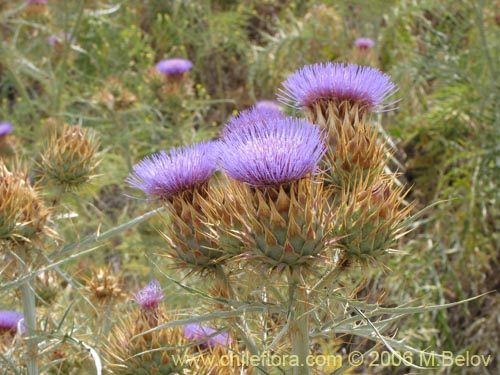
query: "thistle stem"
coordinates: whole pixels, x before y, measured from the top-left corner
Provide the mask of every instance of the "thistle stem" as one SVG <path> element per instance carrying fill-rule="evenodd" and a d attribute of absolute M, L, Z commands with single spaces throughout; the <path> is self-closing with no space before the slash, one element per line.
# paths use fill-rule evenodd
<path fill-rule="evenodd" d="M 35 294 L 31 278 L 22 283 L 20 287 L 23 310 L 26 341 L 26 355 L 27 375 L 39 375 L 38 362 L 38 345 L 36 335 L 36 315 Z M 26 248 L 20 247 L 18 265 L 20 274 L 29 274 L 29 258 Z"/>
<path fill-rule="evenodd" d="M 308 299 L 308 293 L 305 285 L 301 285 L 300 269 L 292 268 L 288 276 L 289 287 L 290 321 L 290 338 L 292 346 L 292 353 L 294 361 L 297 365 L 293 367 L 292 375 L 309 375 L 310 371 L 307 362 L 307 358 L 309 354 L 310 341 L 309 336 L 309 329 L 307 309 Z"/>

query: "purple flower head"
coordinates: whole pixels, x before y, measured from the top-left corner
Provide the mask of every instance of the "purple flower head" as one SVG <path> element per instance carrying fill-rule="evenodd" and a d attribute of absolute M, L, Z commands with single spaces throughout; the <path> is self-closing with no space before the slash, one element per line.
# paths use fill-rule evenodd
<path fill-rule="evenodd" d="M 53 35 L 47 38 L 47 41 L 50 45 L 54 46 L 56 43 L 60 43 L 64 40 L 71 40 L 72 36 L 72 34 L 68 32 L 66 33 L 60 33 L 59 36 L 55 36 Z"/>
<path fill-rule="evenodd" d="M 47 5 L 47 0 L 25 0 L 25 4 L 30 5 L 34 4 L 35 5 Z"/>
<path fill-rule="evenodd" d="M 163 60 L 156 64 L 156 69 L 161 73 L 165 75 L 180 75 L 190 70 L 193 66 L 192 62 L 188 60 L 179 58 L 174 58 L 170 59 Z"/>
<path fill-rule="evenodd" d="M 12 124 L 8 122 L 0 122 L 0 138 L 5 136 L 12 132 L 13 128 Z"/>
<path fill-rule="evenodd" d="M 217 330 L 207 326 L 200 324 L 195 323 L 186 325 L 184 329 L 184 336 L 190 340 L 197 341 L 204 341 L 199 344 L 200 348 L 205 349 L 219 347 L 228 347 L 231 343 L 231 339 L 228 333 L 224 332 L 216 334 Z"/>
<path fill-rule="evenodd" d="M 159 303 L 164 297 L 161 286 L 158 280 L 152 280 L 147 286 L 142 289 L 136 294 L 133 295 L 134 300 L 144 309 L 153 309 L 157 307 Z"/>
<path fill-rule="evenodd" d="M 126 180 L 131 186 L 142 190 L 147 194 L 155 198 L 167 198 L 183 191 L 192 189 L 207 182 L 216 169 L 218 157 L 217 150 L 215 146 L 215 142 L 202 142 L 202 143 L 180 148 L 173 148 L 167 154 L 164 150 L 145 158 L 133 167 L 133 173 Z"/>
<path fill-rule="evenodd" d="M 2 310 L 0 313 L 0 333 L 5 332 L 12 332 L 14 333 L 19 331 L 22 334 L 24 334 L 25 330 L 24 324 L 19 322 L 24 319 L 23 315 L 15 311 L 9 310 Z"/>
<path fill-rule="evenodd" d="M 277 120 L 284 119 L 285 117 L 284 113 L 279 110 L 273 108 L 259 107 L 255 106 L 248 109 L 231 118 L 228 123 L 221 132 L 222 137 L 234 131 L 241 131 L 244 129 L 248 129 L 254 126 L 266 126 L 266 124 L 273 123 Z"/>
<path fill-rule="evenodd" d="M 355 46 L 361 49 L 370 49 L 374 47 L 375 43 L 373 39 L 364 37 L 362 38 L 357 38 L 355 41 Z"/>
<path fill-rule="evenodd" d="M 279 103 L 275 101 L 271 100 L 262 100 L 256 102 L 255 107 L 259 109 L 273 109 L 281 112 L 281 107 Z"/>
<path fill-rule="evenodd" d="M 376 112 L 388 110 L 396 101 L 384 105 L 384 101 L 397 91 L 397 86 L 391 82 L 390 77 L 376 69 L 354 64 L 335 64 L 329 62 L 305 66 L 294 73 L 285 81 L 278 97 L 280 101 L 293 107 L 303 108 L 312 106 L 316 101 L 327 100 L 339 102 L 346 101 L 359 104 L 369 111 Z"/>
<path fill-rule="evenodd" d="M 219 143 L 221 168 L 231 178 L 250 185 L 259 187 L 280 185 L 301 179 L 317 170 L 317 165 L 326 151 L 322 132 L 319 127 L 312 125 L 305 120 L 292 118 L 287 118 L 268 123 L 265 127 L 255 126 L 243 131 L 235 131 L 226 135 Z"/>

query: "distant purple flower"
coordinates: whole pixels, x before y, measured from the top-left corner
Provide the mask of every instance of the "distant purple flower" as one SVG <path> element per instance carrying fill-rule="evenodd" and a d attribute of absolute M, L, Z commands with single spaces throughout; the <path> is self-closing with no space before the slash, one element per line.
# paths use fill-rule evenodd
<path fill-rule="evenodd" d="M 244 129 L 247 129 L 253 126 L 266 126 L 266 124 L 273 123 L 277 120 L 283 119 L 285 118 L 285 114 L 279 110 L 271 108 L 259 107 L 255 106 L 241 112 L 237 115 L 232 117 L 221 132 L 221 136 L 223 137 L 229 133 L 235 131 L 240 131 Z"/>
<path fill-rule="evenodd" d="M 362 38 L 357 38 L 355 41 L 355 46 L 361 49 L 370 49 L 374 47 L 375 43 L 373 39 L 364 37 Z"/>
<path fill-rule="evenodd" d="M 279 103 L 275 101 L 271 100 L 261 100 L 256 102 L 255 107 L 259 109 L 273 109 L 281 112 L 281 107 Z"/>
<path fill-rule="evenodd" d="M 47 5 L 47 0 L 25 0 L 25 4 L 30 5 L 34 4 L 35 5 Z"/>
<path fill-rule="evenodd" d="M 322 133 L 319 127 L 312 125 L 305 120 L 292 118 L 285 118 L 266 125 L 265 127 L 253 127 L 247 131 L 234 131 L 223 137 L 219 143 L 221 168 L 229 177 L 252 186 L 275 186 L 301 179 L 316 171 L 317 165 L 326 151 L 326 147 L 324 143 Z"/>
<path fill-rule="evenodd" d="M 24 334 L 25 328 L 23 323 L 19 324 L 20 321 L 24 319 L 23 315 L 15 311 L 9 310 L 2 310 L 0 313 L 0 333 L 9 331 L 14 333 L 20 330 L 20 333 Z"/>
<path fill-rule="evenodd" d="M 278 97 L 280 101 L 291 106 L 300 108 L 309 107 L 314 103 L 321 100 L 346 101 L 359 104 L 369 111 L 374 112 L 389 110 L 396 100 L 387 104 L 383 104 L 385 100 L 394 94 L 397 90 L 396 84 L 392 83 L 389 76 L 373 68 L 351 64 L 335 64 L 328 62 L 305 66 L 298 70 L 285 81 Z"/>
<path fill-rule="evenodd" d="M 205 142 L 181 148 L 174 148 L 167 154 L 164 150 L 145 158 L 133 167 L 134 173 L 129 175 L 126 180 L 131 186 L 142 190 L 147 194 L 155 198 L 167 198 L 183 191 L 191 189 L 207 182 L 216 169 L 217 159 L 217 147 L 214 146 L 214 142 Z"/>
<path fill-rule="evenodd" d="M 59 36 L 55 36 L 53 35 L 47 38 L 48 43 L 53 46 L 54 45 L 57 43 L 61 43 L 64 40 L 71 40 L 72 36 L 72 34 L 68 32 L 69 33 L 60 33 Z"/>
<path fill-rule="evenodd" d="M 156 280 L 152 280 L 147 286 L 142 289 L 136 294 L 133 295 L 135 301 L 144 309 L 153 309 L 157 307 L 159 303 L 164 297 L 160 283 Z"/>
<path fill-rule="evenodd" d="M 200 324 L 195 323 L 186 325 L 184 329 L 184 336 L 189 339 L 195 341 L 203 341 L 198 345 L 203 349 L 214 348 L 219 346 L 222 347 L 228 347 L 231 343 L 231 339 L 228 333 L 224 332 L 216 334 L 217 330 L 207 326 Z"/>
<path fill-rule="evenodd" d="M 12 124 L 8 122 L 0 122 L 0 138 L 5 136 L 12 132 L 13 128 Z"/>
<path fill-rule="evenodd" d="M 161 73 L 165 75 L 179 75 L 184 73 L 191 69 L 193 66 L 192 62 L 189 60 L 178 58 L 169 59 L 163 60 L 156 64 L 156 69 Z"/>

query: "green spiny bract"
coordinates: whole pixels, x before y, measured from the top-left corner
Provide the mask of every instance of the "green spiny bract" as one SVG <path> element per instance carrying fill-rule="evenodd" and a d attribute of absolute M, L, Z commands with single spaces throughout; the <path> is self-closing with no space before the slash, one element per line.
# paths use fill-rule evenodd
<path fill-rule="evenodd" d="M 242 211 L 237 218 L 246 230 L 240 232 L 239 235 L 250 255 L 273 267 L 293 266 L 311 264 L 320 254 L 329 238 L 332 218 L 328 206 L 328 195 L 319 182 L 306 178 L 278 187 L 256 188 L 237 183 L 233 184 L 233 193 L 239 200 Z"/>

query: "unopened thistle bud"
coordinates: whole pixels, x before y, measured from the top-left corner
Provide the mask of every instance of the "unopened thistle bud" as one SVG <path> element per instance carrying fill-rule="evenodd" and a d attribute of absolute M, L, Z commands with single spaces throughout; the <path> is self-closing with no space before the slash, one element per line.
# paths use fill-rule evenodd
<path fill-rule="evenodd" d="M 61 134 L 55 133 L 51 138 L 44 152 L 41 156 L 42 161 L 40 165 L 43 173 L 43 176 L 49 183 L 69 189 L 80 187 L 91 179 L 99 163 L 95 159 L 95 155 L 98 148 L 98 143 L 92 133 L 87 129 L 75 126 L 71 126 L 65 125 Z"/>
<path fill-rule="evenodd" d="M 334 230 L 336 235 L 340 238 L 338 242 L 339 247 L 345 252 L 345 257 L 351 261 L 356 261 L 362 264 L 378 260 L 378 257 L 388 250 L 404 232 L 407 225 L 407 218 L 413 206 L 412 204 L 404 206 L 404 198 L 403 189 L 399 187 L 394 188 L 392 180 L 384 179 L 369 185 L 365 183 L 359 185 L 352 191 L 343 195 L 344 201 L 340 203 L 340 208 L 338 212 L 339 219 Z"/>
<path fill-rule="evenodd" d="M 36 190 L 31 185 L 25 174 L 19 171 L 10 172 L 4 164 L 0 160 L 0 239 L 18 242 L 30 241 L 36 238 L 40 235 L 49 231 L 46 225 L 49 215 L 49 211 L 44 205 Z"/>
<path fill-rule="evenodd" d="M 230 195 L 234 196 L 239 205 L 233 212 L 246 230 L 240 231 L 241 241 L 245 243 L 251 255 L 274 267 L 293 266 L 310 262 L 322 251 L 328 231 L 327 194 L 323 192 L 321 184 L 311 179 L 318 173 L 317 166 L 326 150 L 321 130 L 304 120 L 287 118 L 264 124 L 258 122 L 252 127 L 244 127 L 239 131 L 229 132 L 220 142 L 220 162 L 222 170 L 231 178 L 238 181 L 230 185 Z"/>
<path fill-rule="evenodd" d="M 116 324 L 108 339 L 104 349 L 106 357 L 114 374 L 119 375 L 154 374 L 163 375 L 184 374 L 192 365 L 193 356 L 189 352 L 189 343 L 180 326 L 175 326 L 156 330 L 145 334 L 141 333 L 176 319 L 172 316 L 168 316 L 162 308 L 157 311 L 157 321 L 148 320 L 142 311 L 136 311 L 128 314 Z"/>
<path fill-rule="evenodd" d="M 207 212 L 204 207 L 210 204 L 210 190 L 208 181 L 216 169 L 217 159 L 217 149 L 213 142 L 205 142 L 188 147 L 171 149 L 169 153 L 163 151 L 146 158 L 133 167 L 134 173 L 130 175 L 127 181 L 131 186 L 141 189 L 154 199 L 161 200 L 166 206 L 171 223 L 167 223 L 163 235 L 174 251 L 171 255 L 181 266 L 188 265 L 196 270 L 203 270 L 209 268 L 217 263 L 222 259 L 224 254 L 217 244 L 217 236 Z"/>

